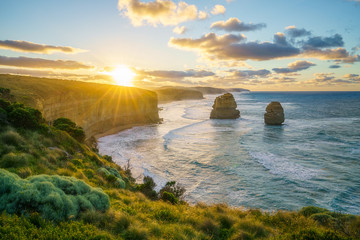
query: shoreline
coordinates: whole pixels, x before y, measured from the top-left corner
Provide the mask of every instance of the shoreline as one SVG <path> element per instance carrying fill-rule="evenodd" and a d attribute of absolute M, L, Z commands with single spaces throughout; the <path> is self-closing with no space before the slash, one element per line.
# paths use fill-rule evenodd
<path fill-rule="evenodd" d="M 138 123 L 136 124 L 130 124 L 114 127 L 116 128 L 112 128 L 102 133 L 97 134 L 93 136 L 96 140 L 97 142 L 98 140 L 98 139 L 103 137 L 113 135 L 122 132 L 122 131 L 130 129 L 134 127 L 141 126 L 150 125 L 151 123 L 148 124 L 144 123 Z"/>

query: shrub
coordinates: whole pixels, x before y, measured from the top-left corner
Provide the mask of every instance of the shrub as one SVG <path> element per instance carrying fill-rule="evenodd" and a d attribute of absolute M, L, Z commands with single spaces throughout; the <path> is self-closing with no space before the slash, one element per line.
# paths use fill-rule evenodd
<path fill-rule="evenodd" d="M 167 208 L 163 208 L 156 212 L 155 213 L 155 217 L 158 221 L 169 222 L 175 222 L 179 219 L 178 218 L 171 210 Z"/>
<path fill-rule="evenodd" d="M 118 234 L 129 228 L 130 224 L 130 220 L 128 216 L 123 215 L 120 217 L 115 221 L 114 232 Z"/>
<path fill-rule="evenodd" d="M 162 200 L 167 201 L 173 204 L 178 204 L 179 202 L 179 201 L 174 195 L 174 194 L 164 191 L 163 190 L 161 197 Z"/>
<path fill-rule="evenodd" d="M 113 162 L 112 157 L 108 155 L 104 155 L 102 156 L 106 161 L 110 162 Z"/>
<path fill-rule="evenodd" d="M 143 184 L 138 185 L 137 184 L 136 189 L 141 192 L 150 199 L 152 200 L 156 200 L 158 197 L 158 195 L 154 189 L 156 185 L 154 181 L 151 177 L 147 176 L 146 175 L 143 179 Z"/>
<path fill-rule="evenodd" d="M 125 232 L 124 236 L 123 234 L 124 239 L 129 240 L 144 240 L 148 239 L 146 230 L 142 228 L 137 228 L 133 226 L 132 226 Z"/>
<path fill-rule="evenodd" d="M 0 105 L 0 126 L 3 125 L 7 125 L 9 124 L 7 118 L 7 113 Z"/>
<path fill-rule="evenodd" d="M 8 213 L 29 214 L 35 211 L 40 213 L 40 215 L 46 219 L 58 221 L 69 219 L 73 217 L 77 217 L 80 212 L 88 210 L 93 210 L 106 211 L 110 205 L 108 196 L 99 189 L 94 189 L 82 181 L 71 177 L 63 177 L 55 175 L 39 175 L 30 177 L 26 179 L 22 179 L 18 176 L 3 169 L 0 169 L 0 211 L 6 210 Z"/>
<path fill-rule="evenodd" d="M 270 234 L 269 233 L 267 229 L 262 224 L 262 223 L 252 220 L 243 220 L 239 223 L 238 227 L 242 230 L 249 233 L 255 237 L 257 238 L 266 237 Z"/>
<path fill-rule="evenodd" d="M 0 138 L 2 143 L 9 145 L 11 145 L 17 147 L 23 144 L 24 142 L 24 138 L 15 131 L 9 130 L 1 134 Z"/>
<path fill-rule="evenodd" d="M 201 223 L 200 228 L 203 232 L 211 236 L 217 235 L 219 230 L 219 227 L 217 223 L 213 220 L 209 218 L 207 219 L 206 219 Z"/>
<path fill-rule="evenodd" d="M 160 190 L 160 196 L 162 196 L 165 191 L 169 193 L 171 193 L 177 198 L 181 200 L 182 200 L 182 197 L 185 192 L 186 191 L 184 187 L 183 187 L 179 184 L 174 181 L 170 181 L 172 182 L 167 182 L 165 186 Z"/>
<path fill-rule="evenodd" d="M 9 153 L 4 155 L 3 155 L 1 159 L 0 160 L 0 167 L 5 168 L 16 168 L 26 166 L 31 158 L 31 155 L 23 153 L 17 154 L 13 153 Z"/>
<path fill-rule="evenodd" d="M 115 187 L 124 189 L 125 187 L 126 189 L 126 184 L 125 183 L 122 179 L 118 178 L 117 178 L 115 182 L 113 184 Z"/>
<path fill-rule="evenodd" d="M 326 212 L 329 210 L 323 208 L 312 206 L 307 206 L 309 207 L 304 207 L 298 212 L 302 215 L 306 217 L 309 217 L 314 214 Z"/>
<path fill-rule="evenodd" d="M 56 128 L 63 131 L 67 132 L 67 133 L 78 141 L 80 142 L 84 142 L 85 138 L 85 133 L 81 127 L 76 125 L 77 124 L 67 118 L 59 118 L 55 120 L 54 119 L 53 126 Z"/>
<path fill-rule="evenodd" d="M 313 219 L 321 225 L 330 225 L 333 221 L 334 218 L 325 213 L 317 213 L 312 215 L 311 216 L 312 220 Z"/>
<path fill-rule="evenodd" d="M 1 105 L 5 105 L 5 110 L 8 112 L 7 119 L 13 126 L 20 128 L 33 129 L 37 129 L 44 121 L 42 117 L 42 115 L 40 111 L 34 108 L 25 106 L 23 104 L 17 103 L 13 103 L 9 105 L 6 102 L 2 101 Z"/>

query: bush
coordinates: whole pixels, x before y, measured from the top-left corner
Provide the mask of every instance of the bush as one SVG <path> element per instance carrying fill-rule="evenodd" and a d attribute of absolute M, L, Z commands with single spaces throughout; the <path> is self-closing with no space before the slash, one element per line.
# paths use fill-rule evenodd
<path fill-rule="evenodd" d="M 165 201 L 167 201 L 173 204 L 178 204 L 179 202 L 179 201 L 174 195 L 174 194 L 166 192 L 165 190 L 163 193 L 162 191 L 161 199 Z"/>
<path fill-rule="evenodd" d="M 162 196 L 165 191 L 169 193 L 171 193 L 177 198 L 181 200 L 182 200 L 182 197 L 185 192 L 186 191 L 184 187 L 183 187 L 179 184 L 174 181 L 170 181 L 172 182 L 167 182 L 165 186 L 160 190 L 160 196 Z"/>
<path fill-rule="evenodd" d="M 141 228 L 137 228 L 132 226 L 126 231 L 124 235 L 123 234 L 124 239 L 129 240 L 144 240 L 148 239 L 146 230 Z"/>
<path fill-rule="evenodd" d="M 326 212 L 329 210 L 323 208 L 312 206 L 307 206 L 309 207 L 304 207 L 298 212 L 302 215 L 306 217 L 309 217 L 314 214 Z"/>
<path fill-rule="evenodd" d="M 171 210 L 167 208 L 162 208 L 164 209 L 161 209 L 155 213 L 155 217 L 158 221 L 169 222 L 175 222 L 179 219 L 178 218 Z"/>
<path fill-rule="evenodd" d="M 1 106 L 0 108 L 0 126 L 3 125 L 7 125 L 9 124 L 7 118 L 7 113 Z"/>
<path fill-rule="evenodd" d="M 31 158 L 31 155 L 24 153 L 17 154 L 13 153 L 9 153 L 7 154 L 2 156 L 2 157 L 0 160 L 0 167 L 5 168 L 14 168 L 23 167 L 27 165 Z"/>
<path fill-rule="evenodd" d="M 13 109 L 8 115 L 8 119 L 13 126 L 20 128 L 34 129 L 38 128 L 41 122 L 42 122 L 42 118 L 41 114 L 38 110 L 33 108 L 14 105 Z"/>
<path fill-rule="evenodd" d="M 85 138 L 85 133 L 81 127 L 76 125 L 77 124 L 67 118 L 59 118 L 53 121 L 53 126 L 58 129 L 66 132 L 71 136 L 80 142 L 84 142 Z"/>
<path fill-rule="evenodd" d="M 23 137 L 18 134 L 17 132 L 10 130 L 8 130 L 1 134 L 0 138 L 2 143 L 9 145 L 11 145 L 17 147 L 23 144 L 24 142 L 24 141 Z"/>
<path fill-rule="evenodd" d="M 5 211 L 9 213 L 26 214 L 30 214 L 35 211 L 40 213 L 40 215 L 46 219 L 58 221 L 65 220 L 72 218 L 77 217 L 80 212 L 88 210 L 94 210 L 105 211 L 109 208 L 110 204 L 108 196 L 99 189 L 94 189 L 82 181 L 71 177 L 63 177 L 55 175 L 39 175 L 30 177 L 26 179 L 22 179 L 18 176 L 3 169 L 0 169 L 0 211 Z"/>
<path fill-rule="evenodd" d="M 311 216 L 312 220 L 313 219 L 321 225 L 325 225 L 325 226 L 329 225 L 333 222 L 334 218 L 325 213 L 317 213 L 312 215 Z"/>
<path fill-rule="evenodd" d="M 156 200 L 158 197 L 158 195 L 154 189 L 156 185 L 154 181 L 151 177 L 147 176 L 146 175 L 143 179 L 143 184 L 138 185 L 137 184 L 136 189 L 141 192 L 150 199 L 152 200 Z"/>

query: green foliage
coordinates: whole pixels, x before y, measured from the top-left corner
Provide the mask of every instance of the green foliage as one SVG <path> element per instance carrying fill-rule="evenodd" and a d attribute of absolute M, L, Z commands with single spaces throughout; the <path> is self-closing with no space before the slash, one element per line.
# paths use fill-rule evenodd
<path fill-rule="evenodd" d="M 160 195 L 162 196 L 165 191 L 169 193 L 171 193 L 177 198 L 181 200 L 185 191 L 186 191 L 184 187 L 179 184 L 175 181 L 169 181 L 171 182 L 167 182 L 165 186 L 160 190 Z"/>
<path fill-rule="evenodd" d="M 146 230 L 145 230 L 142 228 L 131 227 L 123 234 L 124 239 L 129 240 L 144 240 L 148 239 Z"/>
<path fill-rule="evenodd" d="M 103 155 L 103 157 L 106 161 L 111 162 L 113 162 L 112 157 L 108 155 Z"/>
<path fill-rule="evenodd" d="M 74 221 L 62 222 L 57 225 L 54 225 L 53 222 L 47 221 L 40 217 L 37 213 L 32 214 L 29 218 L 22 216 L 10 215 L 3 213 L 0 216 L 0 239 L 15 240 L 40 239 L 73 239 L 82 240 L 109 239 L 109 240 L 114 238 L 109 234 L 100 230 L 94 226 L 89 224 L 85 224 L 81 222 Z"/>
<path fill-rule="evenodd" d="M 18 133 L 16 131 L 8 130 L 2 133 L 1 133 L 0 137 L 0 141 L 4 144 L 11 145 L 17 147 L 21 146 L 25 141 L 23 137 Z"/>
<path fill-rule="evenodd" d="M 29 107 L 25 107 L 21 105 L 17 105 L 13 104 L 14 105 L 13 109 L 8 115 L 8 119 L 11 124 L 15 127 L 21 128 L 34 129 L 38 128 L 43 121 L 42 118 L 40 111 L 36 109 Z"/>
<path fill-rule="evenodd" d="M 143 184 L 138 185 L 137 184 L 136 189 L 141 192 L 150 199 L 152 200 L 156 200 L 158 198 L 158 194 L 157 193 L 154 189 L 156 185 L 154 181 L 151 177 L 147 176 L 144 176 L 143 180 Z"/>
<path fill-rule="evenodd" d="M 10 153 L 3 155 L 0 160 L 0 167 L 5 168 L 16 168 L 26 166 L 31 159 L 31 155 L 23 153 L 17 154 L 13 153 Z"/>
<path fill-rule="evenodd" d="M 85 133 L 81 127 L 76 125 L 77 124 L 67 118 L 59 118 L 55 120 L 54 119 L 53 126 L 58 129 L 66 132 L 71 136 L 81 143 L 84 142 L 85 138 Z"/>
<path fill-rule="evenodd" d="M 312 215 L 311 216 L 312 220 L 313 219 L 321 225 L 329 225 L 333 222 L 334 218 L 325 213 L 317 213 Z"/>
<path fill-rule="evenodd" d="M 167 201 L 173 204 L 178 204 L 179 202 L 179 200 L 175 197 L 173 193 L 168 193 L 170 192 L 163 191 L 161 197 L 162 200 Z"/>
<path fill-rule="evenodd" d="M 53 121 L 53 126 L 57 128 L 60 126 L 67 126 L 71 128 L 75 128 L 76 127 L 76 123 L 75 123 L 69 119 L 67 118 L 59 118 Z"/>
<path fill-rule="evenodd" d="M 155 217 L 158 221 L 167 222 L 174 222 L 178 221 L 178 216 L 172 212 L 169 208 L 163 208 L 155 212 Z"/>
<path fill-rule="evenodd" d="M 326 209 L 313 206 L 307 206 L 309 207 L 304 207 L 298 212 L 301 214 L 305 216 L 305 217 L 309 217 L 314 214 L 326 212 L 329 210 Z"/>
<path fill-rule="evenodd" d="M 122 178 L 120 174 L 116 169 L 112 168 L 108 167 L 110 168 L 100 168 L 96 171 L 105 178 L 107 182 L 111 183 L 112 185 L 113 186 L 117 188 L 126 188 L 126 184 Z"/>
<path fill-rule="evenodd" d="M 6 210 L 8 213 L 29 214 L 35 211 L 40 213 L 40 215 L 46 219 L 58 221 L 74 218 L 76 218 L 81 211 L 92 210 L 106 211 L 110 205 L 108 196 L 99 189 L 94 189 L 82 181 L 71 177 L 63 177 L 55 175 L 41 175 L 30 177 L 27 179 L 21 179 L 16 175 L 0 168 L 0 211 Z"/>

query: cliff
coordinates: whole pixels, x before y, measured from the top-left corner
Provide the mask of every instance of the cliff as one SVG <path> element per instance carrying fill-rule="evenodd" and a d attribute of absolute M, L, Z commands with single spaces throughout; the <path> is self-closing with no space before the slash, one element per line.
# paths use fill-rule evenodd
<path fill-rule="evenodd" d="M 158 95 L 159 101 L 160 102 L 167 102 L 184 100 L 191 99 L 204 99 L 203 94 L 199 91 L 194 90 L 182 87 L 162 87 L 162 88 L 154 90 Z"/>
<path fill-rule="evenodd" d="M 133 125 L 159 122 L 157 102 L 157 94 L 151 91 L 135 88 L 75 81 L 29 77 L 10 75 L 0 75 L 0 87 L 11 89 L 11 93 L 15 95 L 15 99 L 40 110 L 47 121 L 52 121 L 60 117 L 65 117 L 70 119 L 83 128 L 88 138 L 89 137 L 103 134 L 112 130 L 121 129 L 129 125 Z"/>

